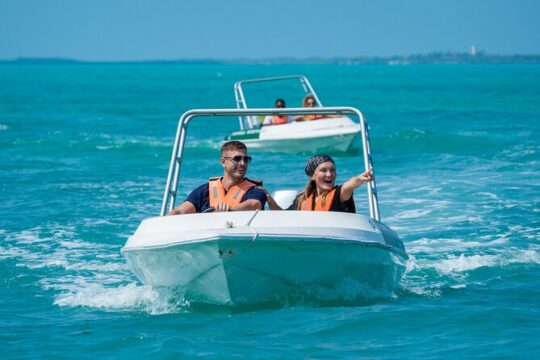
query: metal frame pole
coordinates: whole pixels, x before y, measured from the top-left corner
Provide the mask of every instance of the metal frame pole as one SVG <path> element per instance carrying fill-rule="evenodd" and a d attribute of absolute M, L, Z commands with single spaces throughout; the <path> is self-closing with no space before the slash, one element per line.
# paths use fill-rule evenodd
<path fill-rule="evenodd" d="M 375 172 L 372 159 L 371 154 L 367 123 L 363 115 L 358 109 L 350 107 L 320 107 L 316 108 L 294 108 L 276 109 L 272 108 L 250 109 L 207 109 L 189 110 L 180 117 L 172 153 L 161 209 L 160 216 L 164 216 L 168 204 L 169 210 L 173 209 L 176 197 L 187 130 L 190 121 L 195 118 L 204 116 L 211 117 L 236 116 L 279 115 L 338 114 L 352 114 L 359 118 L 363 151 L 363 159 L 365 171 L 373 168 L 373 176 L 375 177 Z M 366 184 L 369 208 L 371 218 L 380 221 L 380 218 L 375 180 Z"/>

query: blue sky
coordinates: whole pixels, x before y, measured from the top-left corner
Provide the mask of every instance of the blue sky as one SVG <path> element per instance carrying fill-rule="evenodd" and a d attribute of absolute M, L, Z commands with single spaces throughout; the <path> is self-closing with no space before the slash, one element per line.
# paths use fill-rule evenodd
<path fill-rule="evenodd" d="M 54 57 L 106 61 L 168 59 L 233 58 L 318 57 L 407 55 L 442 51 L 465 52 L 473 45 L 489 54 L 540 54 L 540 0 L 369 0 L 317 0 L 305 1 L 283 0 L 262 1 L 254 0 L 140 0 L 0 0 L 0 59 L 14 59 L 18 57 Z"/>

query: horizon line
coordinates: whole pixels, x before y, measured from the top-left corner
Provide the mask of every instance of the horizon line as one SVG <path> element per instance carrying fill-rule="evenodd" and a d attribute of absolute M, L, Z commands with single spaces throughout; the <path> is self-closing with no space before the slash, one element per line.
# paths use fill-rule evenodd
<path fill-rule="evenodd" d="M 374 63 L 395 61 L 410 62 L 427 61 L 425 60 L 446 61 L 466 60 L 469 62 L 473 62 L 501 60 L 524 60 L 540 62 L 540 54 L 513 54 L 509 55 L 497 54 L 488 54 L 482 51 L 472 54 L 468 52 L 461 52 L 439 51 L 427 53 L 407 55 L 398 55 L 382 56 L 378 55 L 358 56 L 343 56 L 325 57 L 319 56 L 297 57 L 291 57 L 283 56 L 260 58 L 241 57 L 231 58 L 208 57 L 192 58 L 159 59 L 103 60 L 88 60 L 75 58 L 65 57 L 33 56 L 22 56 L 14 58 L 0 58 L 0 62 L 54 62 L 77 63 L 173 63 L 177 62 L 188 63 L 214 63 L 218 64 L 235 63 L 255 64 L 274 63 L 286 63 L 290 64 L 303 63 L 340 63 L 347 62 Z"/>

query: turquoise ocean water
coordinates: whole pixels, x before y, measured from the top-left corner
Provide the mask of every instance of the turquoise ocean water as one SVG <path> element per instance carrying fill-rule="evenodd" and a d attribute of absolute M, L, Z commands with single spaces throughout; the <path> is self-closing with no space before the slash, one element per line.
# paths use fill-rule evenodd
<path fill-rule="evenodd" d="M 411 66 L 140 64 L 10 64 L 0 64 L 0 354 L 2 358 L 181 357 L 209 356 L 215 358 L 534 358 L 540 356 L 540 65 L 419 65 Z M 240 79 L 301 73 L 308 76 L 326 105 L 359 107 L 369 123 L 382 220 L 398 232 L 411 256 L 400 288 L 392 297 L 363 303 L 322 305 L 313 300 L 261 309 L 195 308 L 170 292 L 145 287 L 131 274 L 119 250 L 143 218 L 158 215 L 179 114 L 190 108 L 234 107 L 233 83 Z M 220 118 L 194 122 L 189 132 L 180 198 L 210 176 L 221 174 L 216 152 L 224 135 L 237 127 L 237 120 Z M 263 180 L 269 190 L 304 187 L 303 165 L 309 154 L 255 154 L 249 175 Z M 339 182 L 360 171 L 358 148 L 345 155 L 336 154 Z M 252 95 L 259 106 L 271 106 L 275 95 L 270 88 L 268 99 L 259 94 Z M 356 192 L 357 206 L 364 212 L 364 192 Z"/>

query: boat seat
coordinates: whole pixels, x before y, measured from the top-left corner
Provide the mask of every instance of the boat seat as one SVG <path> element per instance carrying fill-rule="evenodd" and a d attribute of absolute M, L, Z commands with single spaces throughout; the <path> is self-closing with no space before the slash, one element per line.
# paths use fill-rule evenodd
<path fill-rule="evenodd" d="M 298 194 L 299 192 L 296 190 L 277 190 L 279 191 L 275 191 L 272 195 L 275 200 L 281 208 L 286 209 L 291 205 Z"/>

